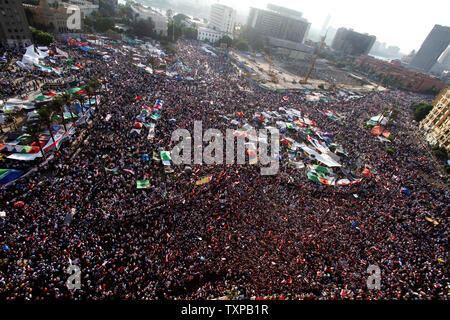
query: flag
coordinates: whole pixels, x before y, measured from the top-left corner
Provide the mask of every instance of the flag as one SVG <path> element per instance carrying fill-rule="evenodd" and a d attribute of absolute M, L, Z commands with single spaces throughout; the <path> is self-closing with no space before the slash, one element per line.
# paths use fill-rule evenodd
<path fill-rule="evenodd" d="M 325 173 L 331 174 L 331 172 L 328 168 L 321 166 L 317 165 L 313 165 L 312 167 L 315 171 Z"/>
<path fill-rule="evenodd" d="M 56 50 L 57 54 L 66 58 L 68 58 L 68 54 L 64 51 L 59 49 L 59 48 L 56 47 Z"/>
<path fill-rule="evenodd" d="M 286 123 L 286 128 L 289 129 L 293 130 L 294 128 L 292 124 L 287 122 Z"/>
<path fill-rule="evenodd" d="M 320 178 L 318 176 L 311 172 L 308 172 L 307 175 L 308 179 L 309 179 L 315 182 L 321 183 Z"/>
<path fill-rule="evenodd" d="M 162 116 L 160 114 L 156 113 L 154 114 L 150 117 L 150 118 L 156 121 L 160 119 Z"/>
<path fill-rule="evenodd" d="M 149 180 L 137 180 L 137 189 L 140 189 L 149 188 L 150 186 Z"/>
<path fill-rule="evenodd" d="M 201 185 L 207 183 L 208 183 L 212 180 L 212 176 L 207 176 L 201 179 L 196 181 L 196 185 Z"/>
<path fill-rule="evenodd" d="M 160 154 L 161 160 L 164 161 L 171 161 L 171 155 L 169 151 L 161 151 Z"/>

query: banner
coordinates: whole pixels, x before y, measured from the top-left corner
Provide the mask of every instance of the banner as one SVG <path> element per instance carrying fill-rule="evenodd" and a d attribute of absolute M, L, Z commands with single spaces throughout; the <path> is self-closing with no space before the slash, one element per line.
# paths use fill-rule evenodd
<path fill-rule="evenodd" d="M 200 185 L 208 183 L 212 180 L 212 176 L 208 176 L 206 177 L 205 177 L 201 179 L 196 181 L 196 185 Z"/>

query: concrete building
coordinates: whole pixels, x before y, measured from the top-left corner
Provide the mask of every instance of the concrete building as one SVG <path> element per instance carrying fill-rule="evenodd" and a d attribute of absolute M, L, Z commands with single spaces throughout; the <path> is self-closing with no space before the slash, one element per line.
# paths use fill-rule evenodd
<path fill-rule="evenodd" d="M 441 91 L 441 92 L 436 98 L 433 103 L 433 108 L 427 116 L 427 117 L 420 122 L 420 126 L 425 132 L 425 138 L 430 144 L 434 144 L 439 143 L 440 147 L 445 147 L 450 152 L 450 87 L 447 87 Z"/>
<path fill-rule="evenodd" d="M 236 11 L 232 8 L 224 5 L 218 4 L 213 4 L 211 7 L 209 26 L 212 29 L 223 33 L 228 35 L 232 37 L 234 29 L 236 18 Z"/>
<path fill-rule="evenodd" d="M 150 8 L 148 8 L 138 5 L 133 4 L 132 3 L 131 8 L 138 19 L 147 20 L 145 19 L 151 18 L 154 23 L 154 28 L 156 33 L 161 34 L 165 36 L 167 35 L 168 25 L 168 18 L 164 15 Z"/>
<path fill-rule="evenodd" d="M 254 8 L 250 8 L 250 12 L 247 24 L 261 32 L 262 35 L 275 38 L 299 43 L 303 43 L 310 28 L 310 23 L 302 17 L 302 13 L 297 11 L 269 4 L 267 6 L 267 10 Z"/>
<path fill-rule="evenodd" d="M 213 43 L 221 39 L 225 34 L 225 33 L 208 28 L 203 27 L 199 27 L 198 29 L 198 33 L 197 40 L 203 41 L 207 40 Z"/>
<path fill-rule="evenodd" d="M 61 5 L 65 7 L 67 7 L 70 5 L 75 5 L 79 7 L 81 12 L 86 16 L 90 16 L 93 12 L 99 9 L 99 4 L 94 2 L 95 1 L 79 0 L 70 0 L 66 2 L 59 1 L 59 5 Z"/>
<path fill-rule="evenodd" d="M 448 70 L 450 70 L 450 45 L 449 45 L 446 50 L 442 53 L 438 60 L 438 61 L 442 66 Z"/>
<path fill-rule="evenodd" d="M 369 75 L 375 73 L 380 74 L 382 79 L 389 80 L 393 83 L 396 83 L 399 89 L 409 90 L 411 91 L 423 93 L 438 92 L 446 87 L 448 85 L 443 81 L 426 73 L 410 70 L 402 66 L 401 62 L 397 60 L 390 62 L 382 60 L 366 55 L 361 55 L 353 61 L 359 70 Z"/>
<path fill-rule="evenodd" d="M 376 40 L 376 37 L 368 34 L 362 34 L 352 30 L 354 29 L 339 28 L 336 33 L 331 46 L 334 50 L 347 55 L 355 56 L 364 55 L 368 54 L 374 44 Z"/>
<path fill-rule="evenodd" d="M 27 46 L 32 43 L 31 38 L 31 34 L 26 16 L 21 1 L 10 1 L 0 0 L 0 41 L 3 45 L 12 46 L 10 47 L 19 46 Z"/>
<path fill-rule="evenodd" d="M 35 25 L 42 25 L 48 27 L 50 32 L 59 33 L 65 33 L 78 32 L 81 30 L 73 30 L 68 28 L 67 24 L 68 20 L 71 15 L 67 9 L 70 4 L 68 3 L 62 3 L 60 4 L 58 0 L 40 0 L 39 6 L 36 6 L 24 4 L 23 6 L 29 9 L 32 13 L 32 21 L 29 22 Z M 80 29 L 82 30 L 83 26 L 84 14 L 80 9 L 81 13 Z"/>
<path fill-rule="evenodd" d="M 415 69 L 417 69 L 425 72 L 429 72 L 437 60 L 450 44 L 450 27 L 438 25 L 435 25 L 423 43 L 421 47 L 415 56 L 412 60 L 409 66 Z"/>

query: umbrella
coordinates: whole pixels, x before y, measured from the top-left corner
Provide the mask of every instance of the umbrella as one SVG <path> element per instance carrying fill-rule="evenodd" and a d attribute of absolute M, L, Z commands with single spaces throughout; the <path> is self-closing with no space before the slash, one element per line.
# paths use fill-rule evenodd
<path fill-rule="evenodd" d="M 36 101 L 44 100 L 50 98 L 50 96 L 44 95 L 40 95 L 35 98 L 33 99 Z"/>
<path fill-rule="evenodd" d="M 81 88 L 73 88 L 66 91 L 69 93 L 75 93 L 81 91 Z"/>

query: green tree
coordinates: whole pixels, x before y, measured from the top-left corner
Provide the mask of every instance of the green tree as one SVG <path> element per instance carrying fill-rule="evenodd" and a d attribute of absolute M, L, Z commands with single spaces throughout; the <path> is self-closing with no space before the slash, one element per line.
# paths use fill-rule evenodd
<path fill-rule="evenodd" d="M 170 56 L 172 56 L 176 54 L 176 49 L 172 46 L 170 45 L 166 45 L 162 47 L 163 51 L 166 53 Z"/>
<path fill-rule="evenodd" d="M 234 41 L 233 46 L 239 50 L 244 51 L 248 51 L 249 49 L 249 45 L 246 39 L 241 39 L 241 38 Z"/>
<path fill-rule="evenodd" d="M 133 20 L 134 16 L 133 11 L 131 8 L 130 4 L 127 3 L 126 5 L 119 4 L 118 9 L 118 16 L 122 23 L 128 24 Z"/>
<path fill-rule="evenodd" d="M 184 27 L 182 33 L 183 31 L 183 35 L 186 39 L 190 39 L 195 40 L 198 38 L 198 29 L 193 27 Z"/>
<path fill-rule="evenodd" d="M 48 108 L 45 107 L 38 110 L 39 117 L 41 121 L 47 128 L 48 129 L 53 142 L 54 143 L 55 141 L 52 130 L 51 125 L 52 127 L 52 119 L 53 111 L 49 108 Z"/>
<path fill-rule="evenodd" d="M 219 41 L 219 43 L 224 43 L 228 46 L 226 47 L 231 47 L 233 42 L 233 40 L 228 35 L 224 35 Z"/>
<path fill-rule="evenodd" d="M 65 130 L 66 132 L 67 130 L 67 129 L 64 117 L 64 107 L 65 105 L 63 101 L 60 96 L 58 96 L 53 99 L 48 107 L 53 112 L 59 114 L 62 120 L 63 126 Z"/>
<path fill-rule="evenodd" d="M 181 13 L 178 14 L 176 14 L 173 18 L 173 22 L 178 25 L 180 25 L 182 21 L 184 21 L 190 18 L 186 15 Z"/>
<path fill-rule="evenodd" d="M 107 17 L 100 17 L 96 19 L 95 18 L 93 25 L 96 31 L 101 32 L 105 32 L 110 29 L 113 29 L 115 25 L 114 19 Z"/>
<path fill-rule="evenodd" d="M 39 140 L 40 134 L 41 136 L 40 120 L 36 120 L 38 121 L 31 121 L 27 122 L 26 128 L 26 132 L 30 137 L 31 140 L 37 143 L 38 146 L 44 159 L 45 160 L 46 160 L 46 156 L 42 147 Z"/>
<path fill-rule="evenodd" d="M 448 159 L 448 155 L 447 151 L 445 147 L 440 147 L 439 144 L 435 144 L 437 145 L 434 145 L 432 149 L 433 149 L 433 154 L 438 158 L 445 161 Z"/>
<path fill-rule="evenodd" d="M 418 122 L 419 122 L 424 119 L 433 108 L 433 106 L 425 103 L 419 103 L 413 105 L 414 115 L 414 119 Z"/>
<path fill-rule="evenodd" d="M 128 31 L 129 34 L 139 37 L 151 37 L 155 35 L 154 28 L 154 23 L 151 18 L 149 18 L 145 20 L 139 19 L 131 23 L 130 28 Z"/>
<path fill-rule="evenodd" d="M 47 46 L 54 42 L 55 39 L 54 38 L 51 34 L 41 31 L 42 30 L 33 29 L 32 31 L 32 35 L 33 41 L 39 45 L 46 46 Z"/>
<path fill-rule="evenodd" d="M 167 33 L 169 41 L 171 41 L 175 42 L 181 37 L 182 33 L 182 27 L 179 25 L 172 23 L 174 22 L 169 22 L 168 24 L 168 28 Z"/>

